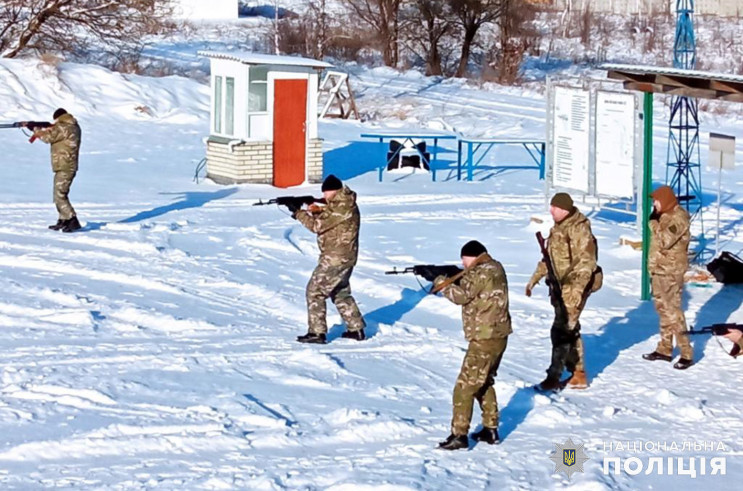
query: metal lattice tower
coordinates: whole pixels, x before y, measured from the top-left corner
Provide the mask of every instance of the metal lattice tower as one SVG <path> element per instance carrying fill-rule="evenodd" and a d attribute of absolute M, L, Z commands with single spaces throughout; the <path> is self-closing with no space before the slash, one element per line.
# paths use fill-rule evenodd
<path fill-rule="evenodd" d="M 704 225 L 701 211 L 703 203 L 702 198 L 701 163 L 700 155 L 699 134 L 698 101 L 694 98 L 674 96 L 671 102 L 671 113 L 669 123 L 669 133 L 666 176 L 666 182 L 673 188 L 681 203 L 692 216 L 692 221 L 699 220 L 701 228 L 701 251 L 704 247 Z M 694 0 L 677 0 L 676 5 L 677 19 L 674 49 L 674 68 L 683 69 L 696 69 L 696 43 L 693 24 Z"/>

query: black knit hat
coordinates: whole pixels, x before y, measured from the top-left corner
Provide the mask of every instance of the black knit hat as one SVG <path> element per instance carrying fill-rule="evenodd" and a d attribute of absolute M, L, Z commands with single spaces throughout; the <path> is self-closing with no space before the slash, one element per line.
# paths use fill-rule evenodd
<path fill-rule="evenodd" d="M 331 174 L 324 181 L 321 188 L 322 192 L 329 191 L 333 191 L 342 189 L 342 182 L 335 176 Z"/>
<path fill-rule="evenodd" d="M 63 115 L 68 113 L 67 112 L 66 110 L 62 108 L 58 108 L 54 113 L 53 116 L 54 121 Z"/>
<path fill-rule="evenodd" d="M 484 253 L 487 253 L 485 246 L 478 241 L 474 240 L 471 240 L 462 247 L 460 257 L 477 257 Z"/>

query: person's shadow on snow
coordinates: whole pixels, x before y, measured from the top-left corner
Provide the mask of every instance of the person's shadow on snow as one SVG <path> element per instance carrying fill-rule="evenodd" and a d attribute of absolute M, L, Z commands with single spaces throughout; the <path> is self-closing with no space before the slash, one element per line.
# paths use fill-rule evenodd
<path fill-rule="evenodd" d="M 596 333 L 582 334 L 585 353 L 585 363 L 587 375 L 593 379 L 597 377 L 618 358 L 619 353 L 658 334 L 658 319 L 651 300 L 639 304 L 636 308 L 621 316 L 613 317 Z M 534 397 L 538 394 L 533 387 L 524 387 L 518 389 L 501 412 L 500 436 L 504 440 L 521 424 L 525 421 L 528 415 L 534 407 Z"/>
<path fill-rule="evenodd" d="M 415 290 L 407 288 L 402 290 L 400 298 L 393 303 L 379 308 L 363 316 L 366 323 L 365 333 L 368 340 L 378 334 L 380 324 L 392 325 L 397 322 L 407 313 L 413 309 L 425 298 L 428 293 L 425 289 Z M 341 323 L 333 326 L 329 331 L 327 337 L 328 342 L 340 337 L 345 330 L 345 325 Z"/>
<path fill-rule="evenodd" d="M 227 189 L 223 189 L 211 192 L 194 192 L 172 193 L 159 193 L 162 195 L 172 195 L 180 197 L 181 199 L 170 204 L 161 206 L 148 210 L 140 212 L 130 217 L 121 220 L 117 223 L 133 223 L 153 218 L 169 213 L 169 212 L 201 207 L 209 202 L 225 198 L 237 192 L 238 188 L 235 187 Z"/>
<path fill-rule="evenodd" d="M 120 220 L 115 223 L 134 223 L 164 215 L 170 212 L 200 207 L 211 201 L 222 199 L 237 192 L 238 188 L 229 188 L 211 192 L 194 192 L 172 193 L 159 193 L 162 195 L 173 195 L 181 197 L 181 199 L 170 204 L 161 206 L 148 210 L 140 212 L 130 217 Z M 80 232 L 87 232 L 100 230 L 109 224 L 109 222 L 87 222 Z"/>

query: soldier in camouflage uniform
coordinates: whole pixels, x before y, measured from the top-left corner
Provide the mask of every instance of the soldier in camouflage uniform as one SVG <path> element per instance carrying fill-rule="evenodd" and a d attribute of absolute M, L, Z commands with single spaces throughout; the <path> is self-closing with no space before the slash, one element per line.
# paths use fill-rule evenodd
<path fill-rule="evenodd" d="M 573 388 L 587 388 L 587 380 L 584 364 L 583 344 L 580 335 L 580 325 L 579 318 L 589 295 L 600 288 L 603 278 L 602 272 L 597 265 L 597 243 L 592 233 L 589 220 L 574 206 L 572 198 L 566 193 L 557 193 L 551 200 L 550 211 L 556 224 L 551 228 L 547 248 L 558 280 L 562 290 L 562 296 L 567 312 L 567 318 L 561 318 L 556 314 L 551 330 L 552 352 L 551 364 L 547 371 L 547 377 L 538 385 L 541 390 L 555 390 L 562 386 L 561 379 L 564 367 L 573 372 L 568 385 Z M 526 288 L 526 295 L 531 296 L 532 290 L 547 273 L 547 268 L 544 261 L 540 261 Z"/>
<path fill-rule="evenodd" d="M 297 338 L 298 342 L 325 344 L 327 328 L 326 313 L 326 299 L 330 298 L 336 306 L 347 327 L 342 337 L 361 341 L 365 339 L 365 323 L 351 292 L 349 281 L 357 261 L 360 220 L 360 215 L 356 202 L 356 193 L 343 186 L 340 180 L 331 174 L 325 180 L 322 185 L 323 194 L 327 204 L 321 211 L 301 210 L 291 210 L 296 219 L 312 232 L 318 235 L 317 239 L 320 252 L 319 262 L 307 286 L 306 295 L 308 310 L 308 333 Z"/>
<path fill-rule="evenodd" d="M 65 232 L 73 232 L 81 228 L 75 211 L 70 202 L 68 197 L 71 186 L 78 169 L 78 162 L 81 137 L 81 130 L 75 118 L 65 110 L 60 108 L 55 111 L 53 125 L 48 128 L 40 129 L 34 132 L 34 136 L 46 143 L 51 145 L 51 162 L 54 175 L 54 184 L 53 197 L 58 213 L 58 222 L 48 227 L 53 230 L 61 230 Z"/>
<path fill-rule="evenodd" d="M 475 399 L 479 403 L 482 413 L 482 430 L 473 434 L 472 439 L 492 444 L 500 442 L 497 430 L 499 416 L 494 382 L 507 342 L 508 335 L 512 332 L 509 307 L 507 278 L 503 266 L 489 255 L 483 245 L 476 241 L 470 241 L 462 248 L 461 255 L 465 269 L 459 280 L 459 284 L 452 283 L 440 289 L 444 296 L 454 303 L 462 306 L 462 314 L 464 334 L 469 344 L 453 393 L 453 413 L 450 436 L 438 445 L 441 449 L 454 450 L 468 447 L 468 435 Z M 435 279 L 434 284 L 440 287 L 446 278 L 442 276 Z"/>
<path fill-rule="evenodd" d="M 688 212 L 679 205 L 672 189 L 668 186 L 661 186 L 653 192 L 654 208 L 649 221 L 651 234 L 648 261 L 648 268 L 651 278 L 652 290 L 655 307 L 660 319 L 660 340 L 654 352 L 643 355 L 644 359 L 652 361 L 657 360 L 672 361 L 673 343 L 674 335 L 682 356 L 673 368 L 685 369 L 693 364 L 693 351 L 686 332 L 687 328 L 682 306 L 682 294 L 685 274 L 688 268 L 688 251 L 690 239 L 690 218 Z"/>

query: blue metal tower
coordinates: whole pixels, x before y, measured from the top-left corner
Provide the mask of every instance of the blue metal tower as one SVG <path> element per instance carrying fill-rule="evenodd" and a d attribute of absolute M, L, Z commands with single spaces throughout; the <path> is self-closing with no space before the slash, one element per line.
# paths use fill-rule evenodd
<path fill-rule="evenodd" d="M 699 133 L 698 102 L 694 98 L 674 96 L 671 103 L 671 113 L 669 123 L 669 134 L 666 175 L 666 182 L 673 188 L 681 203 L 692 216 L 692 221 L 699 220 L 701 227 L 700 245 L 699 252 L 704 251 L 704 225 L 702 217 L 702 190 Z M 674 49 L 674 68 L 683 69 L 694 69 L 696 65 L 696 45 L 693 20 L 694 8 L 694 0 L 677 0 L 676 5 L 677 19 Z"/>

